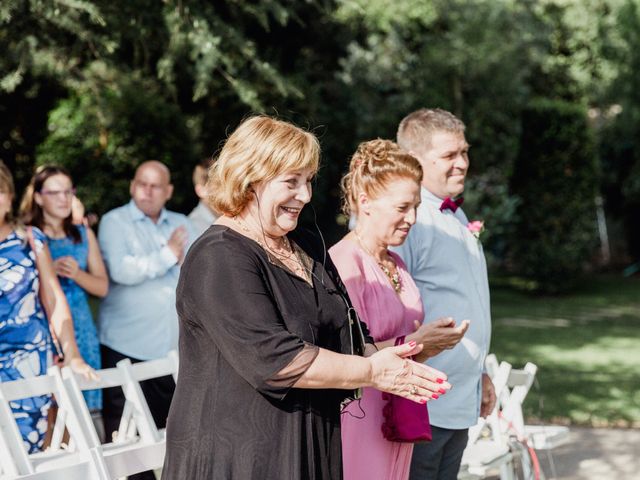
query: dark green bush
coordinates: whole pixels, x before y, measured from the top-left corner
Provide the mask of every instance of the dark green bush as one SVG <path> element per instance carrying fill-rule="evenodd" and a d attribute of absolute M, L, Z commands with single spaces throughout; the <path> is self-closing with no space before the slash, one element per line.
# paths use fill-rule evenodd
<path fill-rule="evenodd" d="M 548 292 L 557 292 L 568 289 L 588 265 L 595 245 L 597 229 L 595 207 L 595 198 L 598 182 L 598 166 L 595 154 L 592 132 L 588 123 L 586 111 L 582 106 L 561 101 L 544 99 L 535 101 L 522 112 L 522 137 L 511 183 L 512 193 L 521 199 L 517 212 L 516 234 L 511 243 L 512 261 L 519 274 L 536 281 L 540 290 Z"/>

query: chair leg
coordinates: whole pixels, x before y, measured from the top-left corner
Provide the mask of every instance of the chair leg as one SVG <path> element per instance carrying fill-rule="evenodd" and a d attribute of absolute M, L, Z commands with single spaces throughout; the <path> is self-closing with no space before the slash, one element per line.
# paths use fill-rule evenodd
<path fill-rule="evenodd" d="M 104 459 L 102 447 L 98 446 L 90 449 L 89 451 L 90 457 L 91 469 L 95 476 L 96 480 L 111 480 L 111 475 L 110 475 Z"/>
<path fill-rule="evenodd" d="M 514 465 L 512 460 L 508 461 L 510 462 L 504 463 L 500 466 L 500 480 L 516 480 L 516 478 L 514 470 Z"/>

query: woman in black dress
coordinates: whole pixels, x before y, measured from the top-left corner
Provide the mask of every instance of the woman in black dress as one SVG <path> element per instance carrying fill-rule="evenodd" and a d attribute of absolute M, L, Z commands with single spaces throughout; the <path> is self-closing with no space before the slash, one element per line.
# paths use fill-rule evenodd
<path fill-rule="evenodd" d="M 285 122 L 261 116 L 245 120 L 228 139 L 209 175 L 212 208 L 224 214 L 192 246 L 183 263 L 177 291 L 177 308 L 180 320 L 180 371 L 167 425 L 167 450 L 162 479 L 182 480 L 229 479 L 342 479 L 339 406 L 363 386 L 370 386 L 424 403 L 442 388 L 450 388 L 444 374 L 404 358 L 422 350 L 415 342 L 376 352 L 371 337 L 359 334 L 358 322 L 350 322 L 347 296 L 320 238 L 296 229 L 299 213 L 312 196 L 310 183 L 318 168 L 319 146 L 315 136 Z"/>

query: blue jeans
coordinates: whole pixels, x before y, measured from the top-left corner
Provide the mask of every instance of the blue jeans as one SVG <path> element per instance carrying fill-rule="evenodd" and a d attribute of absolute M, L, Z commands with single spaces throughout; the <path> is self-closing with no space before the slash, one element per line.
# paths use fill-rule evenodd
<path fill-rule="evenodd" d="M 432 442 L 414 444 L 410 473 L 410 480 L 456 480 L 459 472 L 463 452 L 466 447 L 468 439 L 468 429 L 454 430 L 432 426 Z"/>

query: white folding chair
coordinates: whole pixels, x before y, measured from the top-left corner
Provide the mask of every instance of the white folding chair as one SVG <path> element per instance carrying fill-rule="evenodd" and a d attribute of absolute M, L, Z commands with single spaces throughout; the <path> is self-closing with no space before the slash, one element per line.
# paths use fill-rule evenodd
<path fill-rule="evenodd" d="M 569 438 L 569 429 L 564 426 L 534 425 L 526 425 L 524 421 L 523 408 L 524 401 L 534 381 L 538 366 L 532 363 L 527 363 L 523 370 L 513 370 L 508 383 L 511 390 L 503 400 L 501 420 L 503 424 L 503 428 L 516 437 L 525 448 L 522 460 L 523 470 L 527 475 L 533 467 L 539 468 L 535 450 L 542 450 L 546 452 L 553 477 L 556 476 L 555 466 L 552 455 L 551 450 L 568 442 Z M 540 478 L 544 477 L 544 472 L 540 471 Z"/>
<path fill-rule="evenodd" d="M 494 410 L 485 418 L 480 418 L 475 426 L 469 429 L 469 440 L 462 459 L 460 478 L 484 478 L 499 470 L 501 480 L 512 480 L 515 476 L 513 465 L 513 456 L 509 448 L 508 437 L 503 434 L 499 419 L 499 407 L 497 401 Z M 494 355 L 488 355 L 486 365 L 487 373 L 491 376 L 497 396 L 501 395 L 506 386 L 512 366 L 504 361 L 499 366 Z"/>
<path fill-rule="evenodd" d="M 0 383 L 0 445 L 2 449 L 0 456 L 1 480 L 19 478 L 29 475 L 36 478 L 48 475 L 52 478 L 75 478 L 70 476 L 68 472 L 83 472 L 83 478 L 94 480 L 103 480 L 104 466 L 100 463 L 100 459 L 92 453 L 86 433 L 87 429 L 82 419 L 77 416 L 75 408 L 64 387 L 58 367 L 51 367 L 46 375 L 8 382 Z M 46 451 L 30 454 L 26 450 L 11 408 L 11 402 L 20 399 L 50 394 L 54 394 L 58 408 L 58 413 L 50 447 Z M 61 441 L 65 428 L 70 436 L 69 445 L 62 449 Z"/>
<path fill-rule="evenodd" d="M 536 450 L 550 450 L 566 443 L 569 438 L 569 429 L 564 426 L 538 425 L 525 425 L 522 407 L 524 401 L 534 381 L 537 370 L 537 366 L 531 363 L 527 363 L 522 371 L 515 370 L 509 380 L 509 386 L 511 390 L 504 401 L 504 405 L 502 415 L 504 421 L 508 421 L 514 430 L 521 436 L 526 438 L 529 444 Z"/>
<path fill-rule="evenodd" d="M 91 480 L 96 479 L 103 480 L 107 480 L 109 477 L 105 467 L 103 461 L 99 448 L 94 448 L 89 451 L 90 461 L 85 461 L 78 463 L 69 462 L 68 464 L 60 463 L 47 470 L 37 472 L 16 477 L 9 477 L 15 480 L 57 480 L 86 479 Z"/>
<path fill-rule="evenodd" d="M 118 367 L 123 369 L 124 374 L 128 377 L 132 386 L 140 382 L 151 379 L 171 375 L 177 382 L 178 366 L 178 355 L 176 351 L 170 351 L 168 355 L 164 358 L 137 363 L 133 364 L 127 361 L 118 362 Z M 164 437 L 164 429 L 158 430 L 150 413 L 147 417 L 148 408 L 139 410 L 137 407 L 138 403 L 143 402 L 146 404 L 145 398 L 140 387 L 131 391 L 129 397 L 125 394 L 127 401 L 125 404 L 118 435 L 123 434 L 129 428 L 132 419 L 138 418 L 138 423 L 143 424 L 145 429 L 149 426 L 149 431 L 146 432 L 147 438 L 154 441 Z M 135 413 L 144 415 L 142 418 L 134 416 Z"/>
<path fill-rule="evenodd" d="M 101 454 L 111 479 L 119 478 L 148 470 L 160 468 L 164 462 L 165 446 L 164 431 L 158 431 L 139 383 L 141 381 L 169 375 L 177 376 L 177 353 L 171 352 L 166 358 L 133 364 L 127 359 L 118 362 L 117 367 L 98 371 L 101 380 L 89 381 L 76 375 L 68 369 L 64 369 L 62 374 L 69 394 L 77 409 L 82 412 L 83 417 L 89 417 L 89 412 L 81 392 L 98 388 L 121 387 L 126 400 L 119 428 L 113 441 L 101 446 Z M 92 448 L 100 447 L 100 441 L 94 428 L 88 436 Z"/>

